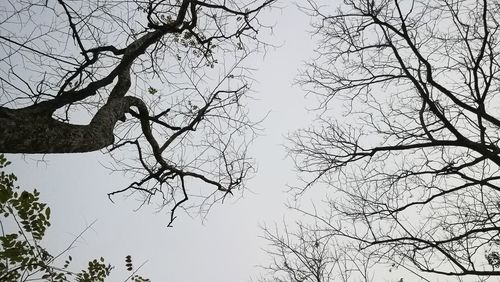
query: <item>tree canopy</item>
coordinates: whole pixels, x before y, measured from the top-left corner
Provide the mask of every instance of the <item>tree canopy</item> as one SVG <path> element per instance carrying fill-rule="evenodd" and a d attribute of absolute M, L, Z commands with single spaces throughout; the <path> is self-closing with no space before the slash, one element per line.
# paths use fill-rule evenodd
<path fill-rule="evenodd" d="M 261 45 L 257 32 L 263 27 L 257 16 L 275 0 L 251 1 L 198 1 L 194 0 L 146 1 L 28 1 L 10 1 L 0 12 L 0 81 L 1 85 L 0 112 L 0 153 L 72 153 L 105 150 L 113 155 L 120 164 L 115 168 L 132 174 L 138 179 L 118 192 L 134 190 L 144 193 L 147 201 L 155 194 L 160 194 L 161 201 L 172 209 L 172 220 L 176 208 L 184 204 L 190 196 L 201 197 L 201 201 L 190 204 L 205 209 L 214 202 L 244 186 L 244 181 L 253 170 L 253 161 L 247 155 L 247 146 L 253 138 L 256 123 L 250 120 L 244 107 L 250 81 L 248 69 L 244 67 L 243 60 Z M 191 192 L 187 187 L 193 183 L 201 183 L 208 188 L 202 192 Z"/>
<path fill-rule="evenodd" d="M 499 266 L 500 141 L 499 90 L 500 52 L 498 35 L 500 7 L 498 1 L 439 0 L 431 1 L 396 0 L 345 0 L 336 11 L 311 0 L 302 9 L 313 18 L 314 33 L 319 40 L 316 60 L 308 64 L 297 81 L 320 100 L 318 120 L 311 128 L 300 130 L 290 136 L 290 150 L 303 181 L 296 192 L 301 194 L 311 186 L 326 186 L 331 188 L 326 215 L 316 211 L 303 211 L 317 220 L 317 225 L 309 226 L 302 239 L 316 235 L 334 242 L 344 242 L 344 248 L 357 253 L 352 256 L 343 256 L 345 269 L 358 269 L 356 279 L 366 281 L 371 277 L 355 266 L 362 262 L 371 262 L 369 269 L 375 272 L 375 265 L 383 265 L 387 269 L 401 267 L 419 275 L 476 276 L 485 278 L 500 275 Z M 294 256 L 294 252 L 278 255 L 282 262 Z M 287 271 L 286 265 L 280 264 L 278 270 Z M 271 243 L 281 237 L 270 236 Z"/>

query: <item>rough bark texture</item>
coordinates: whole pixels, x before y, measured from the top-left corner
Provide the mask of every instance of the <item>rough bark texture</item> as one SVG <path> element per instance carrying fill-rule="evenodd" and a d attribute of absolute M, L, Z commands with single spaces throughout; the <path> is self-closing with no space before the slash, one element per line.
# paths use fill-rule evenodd
<path fill-rule="evenodd" d="M 0 109 L 0 148 L 0 152 L 11 153 L 65 153 L 88 152 L 102 149 L 112 144 L 114 140 L 113 133 L 113 129 L 118 120 L 127 112 L 131 104 L 135 100 L 131 97 L 123 97 L 125 98 L 113 99 L 101 108 L 99 110 L 89 124 L 85 125 L 80 125 L 70 124 L 56 120 L 50 116 L 31 112 L 23 109 L 13 110 L 4 108 Z"/>

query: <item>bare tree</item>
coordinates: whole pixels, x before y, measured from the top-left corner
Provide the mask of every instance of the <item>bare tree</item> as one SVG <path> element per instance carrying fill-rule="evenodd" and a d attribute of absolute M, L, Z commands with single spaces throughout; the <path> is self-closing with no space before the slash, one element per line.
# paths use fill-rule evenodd
<path fill-rule="evenodd" d="M 112 153 L 121 165 L 116 168 L 132 173 L 138 180 L 119 192 L 136 190 L 145 193 L 147 202 L 152 195 L 160 193 L 164 205 L 170 205 L 174 220 L 174 210 L 184 204 L 190 195 L 201 196 L 202 201 L 194 204 L 205 208 L 243 185 L 245 177 L 252 171 L 252 160 L 246 155 L 246 149 L 253 136 L 256 124 L 250 120 L 244 107 L 244 101 L 249 85 L 248 69 L 240 62 L 262 44 L 256 35 L 263 26 L 257 19 L 258 14 L 271 5 L 274 0 L 252 1 L 143 0 L 112 1 L 18 0 L 5 2 L 0 9 L 0 80 L 2 93 L 0 99 L 0 153 L 68 153 L 87 152 L 105 149 Z M 210 191 L 186 188 L 189 184 L 213 187 Z M 135 156 L 132 162 L 128 161 L 132 152 Z"/>
<path fill-rule="evenodd" d="M 500 61 L 499 31 L 500 5 L 499 1 L 439 0 L 426 1 L 398 0 L 347 0 L 335 11 L 311 0 L 303 9 L 314 18 L 314 32 L 320 39 L 316 58 L 300 76 L 299 83 L 320 99 L 318 123 L 314 126 L 297 132 L 291 136 L 290 150 L 304 183 L 296 192 L 301 193 L 312 185 L 326 185 L 332 188 L 328 215 L 312 214 L 331 235 L 358 244 L 356 251 L 374 257 L 380 265 L 405 267 L 415 272 L 455 276 L 475 275 L 478 280 L 500 275 L 500 181 L 500 147 L 499 82 Z"/>
<path fill-rule="evenodd" d="M 322 229 L 319 224 L 308 225 L 298 222 L 293 230 L 285 226 L 281 233 L 276 225 L 273 231 L 269 227 L 264 227 L 264 238 L 268 244 L 266 251 L 273 260 L 268 266 L 262 266 L 263 270 L 263 277 L 258 281 L 301 282 L 356 281 L 374 281 L 369 269 L 372 263 L 369 257 L 363 257 L 364 254 L 353 251 L 356 247 L 337 242 L 337 238 L 331 235 L 328 229 Z"/>

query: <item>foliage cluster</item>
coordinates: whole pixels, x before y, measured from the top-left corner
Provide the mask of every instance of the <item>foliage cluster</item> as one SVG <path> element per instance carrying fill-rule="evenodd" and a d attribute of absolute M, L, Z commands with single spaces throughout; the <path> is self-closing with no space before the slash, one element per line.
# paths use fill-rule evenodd
<path fill-rule="evenodd" d="M 0 211 L 2 215 L 0 222 L 1 231 L 0 236 L 0 281 L 9 282 L 38 280 L 43 281 L 70 281 L 85 282 L 104 281 L 110 274 L 112 266 L 106 263 L 102 257 L 88 262 L 87 268 L 77 272 L 71 271 L 69 268 L 73 258 L 69 255 L 62 266 L 58 261 L 66 252 L 56 255 L 51 254 L 41 243 L 50 224 L 51 211 L 47 204 L 40 202 L 40 194 L 37 190 L 29 191 L 23 190 L 15 185 L 17 178 L 13 173 L 6 173 L 5 168 L 11 163 L 0 153 Z M 149 281 L 136 274 L 131 281 Z"/>

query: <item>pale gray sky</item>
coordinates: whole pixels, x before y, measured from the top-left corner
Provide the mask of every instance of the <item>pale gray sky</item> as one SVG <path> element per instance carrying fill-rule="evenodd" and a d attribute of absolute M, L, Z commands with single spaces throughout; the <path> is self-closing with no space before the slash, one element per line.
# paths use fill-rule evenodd
<path fill-rule="evenodd" d="M 141 198 L 133 196 L 127 199 L 117 195 L 114 205 L 108 199 L 106 194 L 126 186 L 132 181 L 119 173 L 114 173 L 103 167 L 113 161 L 100 152 L 81 154 L 55 155 L 7 155 L 13 164 L 10 168 L 19 178 L 18 184 L 23 188 L 37 188 L 41 193 L 42 200 L 48 203 L 52 210 L 52 225 L 46 237 L 46 243 L 54 254 L 66 248 L 83 229 L 96 219 L 95 225 L 75 245 L 68 253 L 74 258 L 74 270 L 79 270 L 88 260 L 102 256 L 110 263 L 116 266 L 109 281 L 123 281 L 129 273 L 125 271 L 125 255 L 132 255 L 135 267 L 148 261 L 138 273 L 155 281 L 182 282 L 231 282 L 248 281 L 259 274 L 258 264 L 266 264 L 270 258 L 262 249 L 266 247 L 266 241 L 261 238 L 261 225 L 281 224 L 284 219 L 290 222 L 297 216 L 286 209 L 285 204 L 293 196 L 286 192 L 288 184 L 296 183 L 296 176 L 290 159 L 286 158 L 284 135 L 295 129 L 308 126 L 314 115 L 305 109 L 314 105 L 314 97 L 304 97 L 305 92 L 292 84 L 304 62 L 312 59 L 315 42 L 309 32 L 309 18 L 297 9 L 295 5 L 286 0 L 278 3 L 283 9 L 276 8 L 264 15 L 265 22 L 274 22 L 273 35 L 267 35 L 268 41 L 281 47 L 267 49 L 267 54 L 257 54 L 250 59 L 255 68 L 252 101 L 248 104 L 251 117 L 257 119 L 269 114 L 262 124 L 264 131 L 251 148 L 251 155 L 258 161 L 258 174 L 248 182 L 248 189 L 242 198 L 227 198 L 224 204 L 216 203 L 205 220 L 193 213 L 194 217 L 180 211 L 172 229 L 166 227 L 170 217 L 170 209 L 157 210 L 154 205 L 143 207 L 137 211 Z M 397 281 L 401 277 L 412 277 L 399 271 L 390 272 L 382 268 L 376 281 Z M 317 205 L 324 198 L 322 189 L 315 187 L 304 201 L 305 206 L 311 198 Z M 442 277 L 433 281 L 448 281 Z"/>

